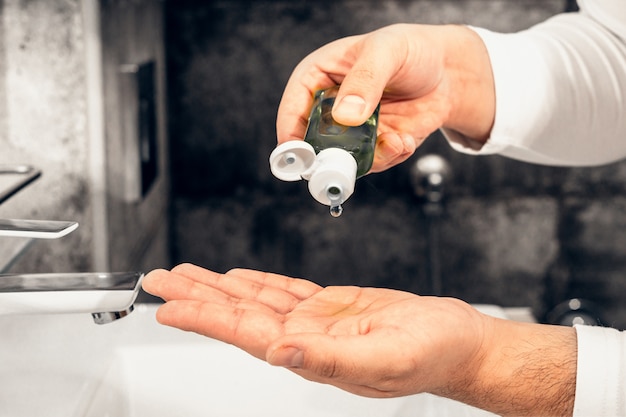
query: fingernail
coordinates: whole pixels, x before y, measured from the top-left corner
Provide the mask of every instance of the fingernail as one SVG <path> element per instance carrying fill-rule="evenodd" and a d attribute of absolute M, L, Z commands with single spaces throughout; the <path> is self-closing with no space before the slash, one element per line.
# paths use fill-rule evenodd
<path fill-rule="evenodd" d="M 303 364 L 304 359 L 303 352 L 297 348 L 293 347 L 287 347 L 276 350 L 268 362 L 276 366 L 280 366 L 290 368 L 301 368 Z"/>
<path fill-rule="evenodd" d="M 340 115 L 341 117 L 356 118 L 360 117 L 365 109 L 366 104 L 365 100 L 361 97 L 356 95 L 346 95 L 341 101 L 338 105 L 335 111 L 336 116 Z"/>

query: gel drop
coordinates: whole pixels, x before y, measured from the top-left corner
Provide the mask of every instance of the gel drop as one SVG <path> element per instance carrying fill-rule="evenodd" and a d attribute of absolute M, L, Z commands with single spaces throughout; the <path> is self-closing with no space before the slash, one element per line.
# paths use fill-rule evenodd
<path fill-rule="evenodd" d="M 304 141 L 289 141 L 278 146 L 270 156 L 270 166 L 273 174 L 278 178 L 285 181 L 307 180 L 310 193 L 317 201 L 330 207 L 330 214 L 334 217 L 339 217 L 343 211 L 342 204 L 353 194 L 356 179 L 366 174 L 372 165 L 377 134 L 378 114 L 378 107 L 364 124 L 355 127 L 342 125 L 333 120 L 331 112 L 339 87 L 335 87 L 316 92 Z"/>

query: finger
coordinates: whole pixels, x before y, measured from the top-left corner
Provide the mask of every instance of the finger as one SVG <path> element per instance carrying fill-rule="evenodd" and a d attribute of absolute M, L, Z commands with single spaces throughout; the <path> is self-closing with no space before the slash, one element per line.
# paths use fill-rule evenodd
<path fill-rule="evenodd" d="M 315 92 L 320 89 L 330 87 L 337 84 L 330 75 L 322 70 L 315 64 L 316 60 L 331 59 L 325 58 L 328 45 L 308 56 L 295 69 L 285 87 L 277 112 L 276 127 L 278 144 L 293 140 L 304 140 Z"/>
<path fill-rule="evenodd" d="M 285 291 L 266 286 L 231 275 L 223 275 L 189 264 L 184 264 L 176 267 L 170 272 L 161 270 L 151 272 L 145 279 L 145 287 L 147 291 L 166 300 L 195 300 L 230 305 L 241 300 L 246 300 L 257 305 L 257 309 L 269 308 L 277 312 L 284 314 L 292 310 L 300 300 L 289 293 Z"/>
<path fill-rule="evenodd" d="M 241 307 L 245 302 L 248 309 L 266 313 L 272 313 L 276 312 L 276 307 L 260 303 L 253 300 L 243 300 L 231 296 L 211 287 L 177 274 L 167 271 L 153 271 L 147 276 L 146 287 L 151 294 L 159 296 L 167 301 L 176 300 L 192 300 L 230 306 Z"/>
<path fill-rule="evenodd" d="M 280 144 L 292 140 L 303 140 L 305 136 L 306 128 L 308 124 L 309 113 L 313 100 L 313 91 L 301 84 L 297 83 L 288 83 L 278 108 L 276 123 L 277 141 Z"/>
<path fill-rule="evenodd" d="M 199 283 L 184 276 L 165 270 L 158 270 L 150 272 L 144 279 L 143 286 L 144 290 L 154 295 L 159 296 L 165 300 L 180 299 L 193 299 L 217 302 L 228 297 L 227 295 L 211 287 Z"/>
<path fill-rule="evenodd" d="M 221 274 L 190 264 L 183 264 L 172 269 L 172 273 L 187 277 L 192 280 L 214 288 L 232 297 L 253 300 L 266 305 L 282 313 L 288 312 L 303 299 L 307 298 L 322 288 L 306 280 L 297 280 L 275 274 L 266 273 L 258 271 L 242 269 L 233 270 L 225 274 Z"/>
<path fill-rule="evenodd" d="M 361 36 L 354 36 L 336 40 L 319 48 L 307 56 L 297 65 L 285 87 L 278 110 L 276 125 L 278 144 L 291 140 L 302 140 L 305 135 L 314 95 L 317 90 L 331 87 L 340 84 L 352 65 L 352 61 L 345 60 L 347 52 Z"/>
<path fill-rule="evenodd" d="M 393 132 L 387 132 L 378 136 L 374 156 L 374 160 L 372 165 L 371 172 L 381 172 L 405 161 L 414 153 L 417 148 L 423 141 L 423 139 L 415 139 L 412 135 L 404 133 L 400 134 Z"/>
<path fill-rule="evenodd" d="M 384 339 L 360 335 L 342 336 L 332 336 L 324 334 L 305 333 L 288 335 L 273 342 L 268 348 L 266 360 L 272 365 L 285 366 L 308 379 L 341 387 L 360 394 L 381 397 L 408 393 L 408 388 L 401 383 L 408 380 L 404 367 L 411 362 L 404 347 L 396 343 L 392 346 Z"/>
<path fill-rule="evenodd" d="M 181 275 L 210 286 L 220 289 L 229 294 L 236 295 L 235 293 L 240 292 L 248 299 L 250 294 L 254 294 L 265 288 L 277 290 L 287 293 L 295 298 L 304 299 L 309 297 L 321 289 L 319 285 L 307 280 L 287 277 L 282 275 L 247 269 L 233 269 L 223 274 L 218 273 L 189 263 L 179 265 L 172 269 L 172 273 Z"/>
<path fill-rule="evenodd" d="M 402 62 L 398 57 L 399 56 L 392 37 L 384 31 L 376 31 L 371 34 L 362 38 L 358 44 L 354 46 L 355 62 L 347 73 L 341 84 L 332 113 L 333 117 L 337 122 L 351 126 L 356 126 L 364 123 L 372 114 L 376 108 L 390 79 L 398 70 Z"/>
<path fill-rule="evenodd" d="M 155 296 L 165 299 L 168 295 L 169 292 L 166 287 L 165 289 L 163 284 L 168 281 L 171 274 L 171 272 L 163 269 L 155 269 L 144 276 L 142 283 L 142 289 L 148 293 Z"/>
<path fill-rule="evenodd" d="M 281 316 L 275 313 L 263 313 L 246 307 L 245 301 L 236 306 L 228 306 L 192 300 L 174 300 L 166 303 L 157 309 L 157 319 L 159 323 L 186 331 L 190 331 L 234 345 L 260 359 L 264 359 L 267 346 L 274 340 L 282 334 L 282 321 Z"/>
<path fill-rule="evenodd" d="M 293 278 L 282 275 L 246 269 L 232 269 L 225 274 L 232 275 L 251 281 L 285 291 L 302 300 L 310 297 L 321 290 L 322 287 L 308 280 L 297 278 Z"/>
<path fill-rule="evenodd" d="M 152 294 L 160 297 L 167 301 L 172 300 L 194 300 L 225 304 L 227 305 L 235 303 L 240 299 L 231 296 L 217 289 L 179 274 L 164 270 L 151 271 L 145 278 L 143 284 L 146 291 Z"/>
<path fill-rule="evenodd" d="M 165 270 L 155 270 L 146 275 L 143 281 L 143 288 L 149 293 L 160 297 L 167 301 L 173 299 L 212 299 L 216 294 L 210 294 L 211 291 L 218 293 L 218 291 L 206 286 L 201 287 L 195 282 L 184 277 Z M 227 296 L 221 293 L 221 297 Z M 208 294 L 205 293 L 205 289 Z"/>

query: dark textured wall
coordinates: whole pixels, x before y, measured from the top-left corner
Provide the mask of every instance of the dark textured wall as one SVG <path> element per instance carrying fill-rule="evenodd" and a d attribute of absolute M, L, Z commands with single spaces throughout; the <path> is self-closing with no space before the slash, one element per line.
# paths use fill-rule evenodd
<path fill-rule="evenodd" d="M 583 296 L 599 303 L 613 325 L 626 327 L 626 309 L 621 308 L 621 296 L 626 288 L 626 216 L 626 164 L 589 169 L 570 169 L 535 166 L 498 157 L 471 157 L 453 152 L 439 134 L 434 134 L 410 161 L 386 172 L 361 178 L 341 217 L 336 220 L 307 194 L 305 183 L 285 183 L 272 178 L 266 161 L 275 144 L 275 114 L 284 85 L 293 67 L 310 51 L 334 39 L 399 22 L 444 23 L 468 23 L 502 31 L 520 30 L 565 9 L 565 1 L 528 0 L 332 1 L 179 1 L 166 2 L 171 156 L 173 181 L 173 249 L 176 262 L 190 261 L 222 272 L 233 267 L 254 268 L 308 278 L 322 284 L 352 284 L 394 287 L 421 293 L 431 292 L 429 273 L 431 269 L 429 222 L 410 185 L 409 172 L 416 159 L 429 152 L 443 155 L 451 164 L 453 172 L 438 230 L 442 293 L 474 302 L 533 307 L 538 313 L 569 297 Z"/>

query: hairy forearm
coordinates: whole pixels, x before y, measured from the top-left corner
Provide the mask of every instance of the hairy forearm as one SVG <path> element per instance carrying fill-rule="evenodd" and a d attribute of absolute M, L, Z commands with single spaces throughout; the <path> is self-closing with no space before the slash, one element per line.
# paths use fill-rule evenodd
<path fill-rule="evenodd" d="M 445 61 L 448 96 L 451 107 L 449 117 L 444 122 L 444 128 L 452 129 L 476 141 L 483 142 L 488 138 L 495 119 L 495 88 L 490 59 L 486 48 L 481 38 L 472 30 L 463 26 L 444 26 L 439 29 L 442 33 L 441 39 L 445 53 Z"/>
<path fill-rule="evenodd" d="M 475 406 L 494 412 L 503 416 L 572 416 L 576 384 L 577 352 L 577 342 L 575 330 L 569 327 L 521 323 L 496 319 L 490 320 L 487 326 L 491 329 L 486 334 L 481 353 L 477 356 L 473 374 L 457 387 L 452 387 L 454 391 L 443 394 Z"/>

